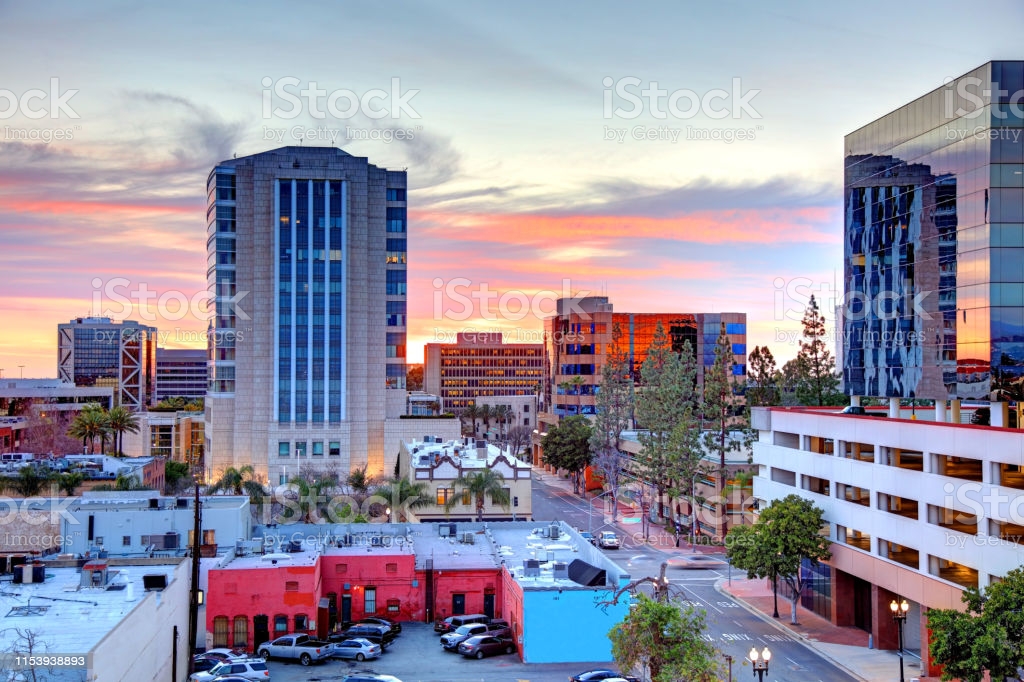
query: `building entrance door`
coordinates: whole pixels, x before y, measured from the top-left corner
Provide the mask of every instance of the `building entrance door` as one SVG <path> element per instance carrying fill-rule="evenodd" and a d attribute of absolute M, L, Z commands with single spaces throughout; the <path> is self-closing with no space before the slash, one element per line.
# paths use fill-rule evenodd
<path fill-rule="evenodd" d="M 351 622 L 351 618 L 352 598 L 350 594 L 342 595 L 341 608 L 341 619 L 340 621 L 343 625 Z"/>
<path fill-rule="evenodd" d="M 484 596 L 483 607 L 484 614 L 493 619 L 495 616 L 495 595 L 492 593 L 485 593 Z"/>
<path fill-rule="evenodd" d="M 465 614 L 465 594 L 452 594 L 452 615 L 461 615 Z"/>

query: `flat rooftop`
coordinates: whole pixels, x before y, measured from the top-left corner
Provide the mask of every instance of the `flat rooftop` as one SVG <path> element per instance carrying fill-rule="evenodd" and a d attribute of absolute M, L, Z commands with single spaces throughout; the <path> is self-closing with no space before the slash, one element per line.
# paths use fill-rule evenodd
<path fill-rule="evenodd" d="M 9 652 L 15 643 L 14 629 L 29 630 L 37 634 L 46 652 L 70 654 L 87 654 L 145 598 L 159 598 L 160 593 L 147 593 L 143 584 L 143 575 L 164 575 L 170 584 L 177 564 L 137 566 L 109 566 L 107 587 L 80 587 L 81 575 L 76 568 L 58 568 L 44 567 L 45 581 L 41 583 L 13 584 L 9 575 L 0 579 L 0 649 Z"/>
<path fill-rule="evenodd" d="M 462 522 L 339 524 L 291 524 L 256 528 L 253 539 L 262 539 L 267 552 L 274 551 L 276 556 L 296 557 L 294 565 L 312 565 L 318 556 L 356 556 L 370 554 L 380 556 L 415 555 L 415 570 L 426 570 L 429 559 L 434 570 L 498 570 L 504 565 L 524 588 L 581 587 L 579 583 L 566 579 L 555 579 L 553 562 L 569 563 L 577 558 L 607 573 L 609 584 L 616 584 L 627 572 L 581 538 L 576 531 L 563 522 L 557 523 L 558 537 L 551 537 L 552 522 L 524 521 L 479 522 Z M 253 555 L 232 559 L 223 568 L 250 568 L 267 565 L 266 556 Z M 540 576 L 525 576 L 524 564 L 528 560 L 539 561 Z M 295 541 L 301 552 L 281 553 L 281 549 Z"/>
<path fill-rule="evenodd" d="M 429 468 L 440 459 L 446 456 L 463 468 L 483 468 L 492 466 L 501 455 L 513 466 L 518 469 L 532 469 L 531 464 L 512 455 L 511 452 L 491 443 L 487 443 L 483 448 L 477 448 L 476 443 L 473 439 L 462 439 L 439 442 L 437 437 L 430 441 L 413 440 L 403 443 L 410 454 L 411 463 L 414 468 Z"/>

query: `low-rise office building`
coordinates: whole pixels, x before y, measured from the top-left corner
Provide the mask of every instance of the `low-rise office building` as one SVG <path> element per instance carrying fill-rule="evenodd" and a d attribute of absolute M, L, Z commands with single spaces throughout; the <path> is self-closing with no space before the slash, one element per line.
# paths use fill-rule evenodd
<path fill-rule="evenodd" d="M 399 453 L 398 471 L 412 482 L 426 484 L 430 504 L 410 511 L 420 520 L 476 520 L 476 501 L 456 483 L 457 479 L 470 477 L 476 473 L 488 469 L 501 475 L 508 498 L 508 506 L 497 504 L 488 495 L 484 500 L 483 519 L 488 520 L 527 520 L 531 519 L 532 467 L 527 461 L 516 458 L 508 451 L 486 441 L 467 438 L 444 441 L 439 437 L 425 436 L 423 440 L 413 440 L 402 442 Z M 446 509 L 446 502 L 458 496 L 458 501 L 454 506 Z"/>
<path fill-rule="evenodd" d="M 922 653 L 924 674 L 932 669 L 927 655 L 928 609 L 961 608 L 961 593 L 966 586 L 984 588 L 1024 562 L 1024 526 L 1014 509 L 1024 497 L 1024 438 L 1018 430 L 960 423 L 960 419 L 946 420 L 960 410 L 956 400 L 952 409 L 899 408 L 861 416 L 840 413 L 839 408 L 754 408 L 752 421 L 760 436 L 752 449 L 759 474 L 754 480 L 754 494 L 765 502 L 798 493 L 825 511 L 833 558 L 823 565 L 805 568 L 815 574 L 803 603 L 838 625 L 853 625 L 872 633 L 877 648 L 896 649 L 898 632 L 888 609 L 892 600 L 906 599 L 910 605 L 906 628 L 906 648 Z"/>
<path fill-rule="evenodd" d="M 545 524 L 526 522 L 484 523 L 447 523 L 293 525 L 258 529 L 265 552 L 233 557 L 209 571 L 206 598 L 206 622 L 209 646 L 233 646 L 253 650 L 264 641 L 284 632 L 307 632 L 323 637 L 341 622 L 351 622 L 367 616 L 426 622 L 459 614 L 480 613 L 509 621 L 521 657 L 528 663 L 611 661 L 611 647 L 606 633 L 628 613 L 627 598 L 604 609 L 599 603 L 629 581 L 631 576 L 563 523 Z M 573 623 L 573 647 L 564 646 L 565 623 Z"/>
<path fill-rule="evenodd" d="M 424 391 L 441 396 L 443 411 L 460 411 L 472 404 L 497 399 L 536 395 L 543 381 L 543 344 L 504 343 L 501 332 L 457 333 L 455 344 L 427 343 L 424 348 Z"/>

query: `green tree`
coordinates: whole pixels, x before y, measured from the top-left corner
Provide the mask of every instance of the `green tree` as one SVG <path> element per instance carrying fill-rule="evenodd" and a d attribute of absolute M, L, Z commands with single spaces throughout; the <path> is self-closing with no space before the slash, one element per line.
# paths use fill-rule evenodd
<path fill-rule="evenodd" d="M 462 434 L 475 437 L 477 432 L 476 423 L 479 416 L 479 411 L 474 402 L 470 403 L 467 407 L 463 408 L 459 414 L 459 418 L 463 425 L 462 430 Z"/>
<path fill-rule="evenodd" d="M 83 474 L 79 472 L 70 472 L 66 473 L 62 473 L 56 478 L 56 482 L 60 490 L 70 497 L 76 494 L 77 490 L 82 484 L 84 480 Z"/>
<path fill-rule="evenodd" d="M 481 421 L 483 428 L 483 437 L 488 439 L 488 433 L 491 422 L 494 416 L 494 411 L 491 406 L 485 404 L 477 405 L 477 418 Z"/>
<path fill-rule="evenodd" d="M 667 493 L 674 499 L 683 498 L 687 500 L 692 533 L 697 523 L 697 509 L 705 500 L 696 496 L 695 482 L 698 477 L 703 477 L 713 468 L 706 458 L 700 427 L 700 421 L 691 405 L 687 405 L 679 422 L 671 433 L 667 447 L 669 479 L 671 483 Z"/>
<path fill-rule="evenodd" d="M 468 493 L 475 505 L 477 522 L 483 521 L 486 496 L 490 496 L 493 503 L 507 509 L 510 502 L 508 491 L 504 487 L 504 478 L 502 474 L 488 468 L 481 471 L 461 476 L 453 480 L 454 495 L 447 500 L 444 506 L 447 513 L 461 501 L 463 493 Z"/>
<path fill-rule="evenodd" d="M 10 486 L 20 497 L 31 497 L 38 496 L 43 489 L 49 479 L 45 476 L 40 474 L 34 466 L 22 466 L 17 475 L 9 479 Z"/>
<path fill-rule="evenodd" d="M 715 348 L 713 365 L 705 373 L 702 408 L 704 424 L 704 442 L 707 453 L 718 460 L 717 481 L 717 504 L 715 524 L 720 537 L 725 537 L 728 530 L 727 498 L 725 493 L 728 454 L 748 448 L 752 439 L 747 416 L 743 408 L 743 399 L 735 391 L 733 351 L 723 322 Z"/>
<path fill-rule="evenodd" d="M 254 468 L 250 465 L 245 465 L 239 468 L 231 467 L 226 468 L 218 479 L 208 487 L 207 492 L 211 494 L 226 492 L 235 495 L 249 495 L 251 503 L 256 504 L 266 493 L 264 487 L 256 480 Z"/>
<path fill-rule="evenodd" d="M 107 414 L 107 427 L 114 435 L 115 456 L 123 456 L 122 446 L 124 433 L 138 433 L 140 429 L 140 422 L 137 414 L 123 406 L 119 406 L 112 407 Z"/>
<path fill-rule="evenodd" d="M 683 680 L 694 682 L 714 682 L 721 679 L 722 672 L 715 648 L 702 637 L 706 629 L 704 612 L 687 603 L 680 606 L 666 601 L 657 601 L 640 592 L 633 606 L 624 620 L 611 629 L 608 635 L 612 643 L 612 657 L 623 671 L 645 668 L 653 682 L 676 682 Z"/>
<path fill-rule="evenodd" d="M 617 503 L 620 481 L 628 460 L 618 447 L 622 432 L 628 429 L 632 420 L 634 404 L 634 385 L 630 372 L 628 358 L 621 344 L 621 326 L 616 322 L 613 328 L 613 343 L 608 350 L 601 375 L 600 389 L 595 397 L 596 413 L 592 426 L 590 448 L 593 454 L 593 463 L 601 475 L 610 495 L 613 521 L 617 521 L 618 509 Z"/>
<path fill-rule="evenodd" d="M 409 391 L 422 391 L 424 383 L 424 366 L 421 364 L 410 364 L 407 368 L 407 384 L 406 389 Z"/>
<path fill-rule="evenodd" d="M 408 477 L 401 477 L 392 479 L 374 489 L 374 495 L 383 499 L 392 511 L 390 516 L 400 522 L 405 522 L 416 518 L 409 511 L 432 504 L 428 484 L 424 482 L 411 482 Z"/>
<path fill-rule="evenodd" d="M 943 667 L 942 680 L 959 679 L 963 682 L 981 682 L 987 670 L 991 680 L 1018 679 L 1018 668 L 1024 667 L 1024 574 L 1024 568 L 1017 568 L 1008 572 L 1002 581 L 992 583 L 984 590 L 968 587 L 961 596 L 967 610 L 945 609 L 929 610 L 928 625 L 932 632 L 930 650 L 934 663 Z"/>
<path fill-rule="evenodd" d="M 506 436 L 507 442 L 510 450 L 514 456 L 518 456 L 522 451 L 531 441 L 532 432 L 529 427 L 522 425 L 515 425 L 510 428 Z"/>
<path fill-rule="evenodd" d="M 778 372 L 773 354 L 767 346 L 756 346 L 749 355 L 747 364 L 748 382 L 746 397 L 748 406 L 769 406 L 779 404 L 779 393 L 777 379 Z"/>
<path fill-rule="evenodd" d="M 170 460 L 165 461 L 165 481 L 166 491 L 173 492 L 180 490 L 180 486 L 188 482 L 191 478 L 188 464 Z"/>
<path fill-rule="evenodd" d="M 106 435 L 108 424 L 105 411 L 98 405 L 91 404 L 84 407 L 74 419 L 70 425 L 68 433 L 72 437 L 82 441 L 83 448 L 87 448 L 88 452 L 92 455 L 95 439 Z"/>
<path fill-rule="evenodd" d="M 562 419 L 560 423 L 549 430 L 542 440 L 543 456 L 544 464 L 567 471 L 572 477 L 575 493 L 580 494 L 582 474 L 593 458 L 590 448 L 592 429 L 587 418 L 582 415 L 574 415 Z"/>
<path fill-rule="evenodd" d="M 815 563 L 831 558 L 829 538 L 821 533 L 824 524 L 823 511 L 811 502 L 794 493 L 784 498 L 775 500 L 761 513 L 757 522 L 751 526 L 740 526 L 732 528 L 727 539 L 727 551 L 731 564 L 736 568 L 747 571 L 749 578 L 781 578 L 791 589 L 791 622 L 797 625 L 797 607 L 804 588 L 804 578 L 800 569 L 805 560 Z"/>
<path fill-rule="evenodd" d="M 810 406 L 841 405 L 846 402 L 845 395 L 839 391 L 839 375 L 836 370 L 835 361 L 826 344 L 827 335 L 824 319 L 812 294 L 802 321 L 803 335 L 796 360 L 799 379 L 796 386 L 796 393 L 800 404 Z"/>
<path fill-rule="evenodd" d="M 693 406 L 695 399 L 696 368 L 692 349 L 687 342 L 682 351 L 685 360 L 671 350 L 667 336 L 659 320 L 647 356 L 640 368 L 640 389 L 637 394 L 635 411 L 639 429 L 638 438 L 642 448 L 634 457 L 635 470 L 639 478 L 656 492 L 658 505 L 672 484 L 673 456 L 669 443 L 672 433 L 683 419 L 687 408 Z"/>
<path fill-rule="evenodd" d="M 368 493 L 373 483 L 373 477 L 367 474 L 367 466 L 365 465 L 362 467 L 353 468 L 346 477 L 346 483 L 353 493 L 363 495 Z"/>

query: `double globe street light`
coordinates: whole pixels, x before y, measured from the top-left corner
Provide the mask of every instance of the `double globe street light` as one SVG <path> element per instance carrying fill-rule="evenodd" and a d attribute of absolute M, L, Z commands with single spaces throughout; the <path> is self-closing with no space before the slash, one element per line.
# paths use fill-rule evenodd
<path fill-rule="evenodd" d="M 907 614 L 910 608 L 907 600 L 903 599 L 899 604 L 895 599 L 890 603 L 890 609 L 893 615 L 893 619 L 897 626 L 898 630 L 898 641 L 900 664 L 900 682 L 904 682 L 904 628 L 907 618 Z"/>
<path fill-rule="evenodd" d="M 763 651 L 759 653 L 756 648 L 752 648 L 748 655 L 753 665 L 753 672 L 758 678 L 759 682 L 763 682 L 764 678 L 768 671 L 770 662 L 772 655 L 768 647 L 764 647 Z"/>

